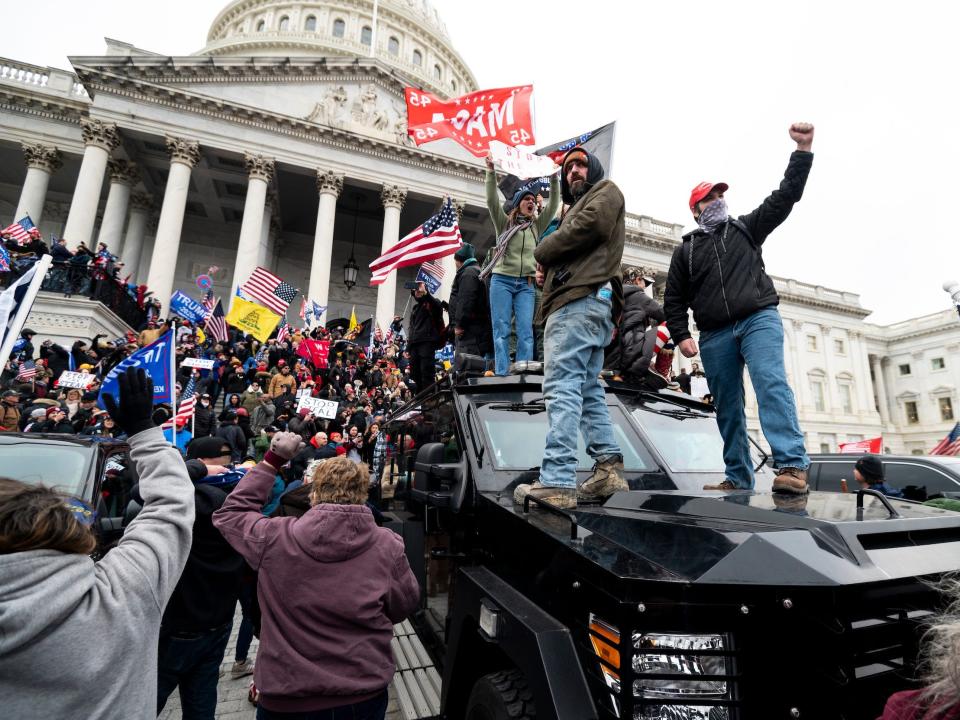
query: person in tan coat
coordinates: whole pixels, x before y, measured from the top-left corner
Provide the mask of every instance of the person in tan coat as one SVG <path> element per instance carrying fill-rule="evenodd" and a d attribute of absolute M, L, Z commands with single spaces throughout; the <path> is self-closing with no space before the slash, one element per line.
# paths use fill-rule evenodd
<path fill-rule="evenodd" d="M 271 378 L 268 388 L 268 394 L 275 398 L 283 394 L 285 388 L 290 388 L 291 394 L 295 392 L 297 388 L 297 383 L 295 377 L 291 374 L 289 365 L 284 365 L 280 370 L 280 372 Z"/>
<path fill-rule="evenodd" d="M 19 430 L 19 424 L 21 416 L 21 411 L 18 405 L 19 401 L 19 393 L 14 390 L 7 390 L 3 394 L 0 404 L 0 431 L 9 432 L 15 432 Z"/>

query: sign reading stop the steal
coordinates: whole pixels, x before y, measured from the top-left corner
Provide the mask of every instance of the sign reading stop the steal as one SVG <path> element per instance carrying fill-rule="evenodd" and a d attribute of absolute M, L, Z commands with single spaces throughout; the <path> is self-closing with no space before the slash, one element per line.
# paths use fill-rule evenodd
<path fill-rule="evenodd" d="M 332 419 L 336 417 L 339 402 L 306 396 L 302 396 L 299 401 L 297 407 L 297 411 L 304 408 L 308 409 L 314 417 L 319 417 L 327 419 Z"/>

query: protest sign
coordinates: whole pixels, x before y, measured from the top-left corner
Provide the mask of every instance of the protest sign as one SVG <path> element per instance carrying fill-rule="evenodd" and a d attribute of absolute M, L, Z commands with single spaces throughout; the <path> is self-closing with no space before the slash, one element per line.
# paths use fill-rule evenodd
<path fill-rule="evenodd" d="M 63 371 L 58 380 L 58 386 L 70 388 L 85 389 L 96 379 L 95 375 L 91 374 L 72 371 Z"/>
<path fill-rule="evenodd" d="M 213 359 L 193 358 L 188 357 L 183 359 L 180 366 L 187 367 L 194 367 L 202 369 L 212 369 L 215 361 Z"/>
<path fill-rule="evenodd" d="M 509 146 L 499 142 L 491 142 L 490 147 L 491 157 L 497 168 L 518 178 L 524 179 L 548 177 L 558 171 L 559 167 L 550 156 L 537 153 L 531 150 Z"/>
<path fill-rule="evenodd" d="M 339 402 L 318 398 L 305 396 L 300 398 L 297 407 L 297 411 L 306 408 L 316 417 L 328 419 L 332 419 L 336 417 Z"/>

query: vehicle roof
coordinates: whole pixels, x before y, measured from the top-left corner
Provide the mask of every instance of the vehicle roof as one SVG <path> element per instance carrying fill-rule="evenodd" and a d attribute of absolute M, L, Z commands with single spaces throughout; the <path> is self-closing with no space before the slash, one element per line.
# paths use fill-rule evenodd
<path fill-rule="evenodd" d="M 916 462 L 952 466 L 960 466 L 960 457 L 954 456 L 928 455 L 904 455 L 882 454 L 878 456 L 882 462 Z M 811 461 L 834 460 L 841 460 L 854 463 L 864 454 L 842 453 L 810 453 L 809 457 Z"/>
<path fill-rule="evenodd" d="M 127 442 L 114 439 L 99 439 L 88 436 L 73 435 L 64 433 L 7 432 L 0 434 L 0 445 L 11 444 L 15 441 L 28 441 L 49 444 L 65 444 L 82 447 L 92 447 L 96 446 L 109 447 L 126 446 Z"/>

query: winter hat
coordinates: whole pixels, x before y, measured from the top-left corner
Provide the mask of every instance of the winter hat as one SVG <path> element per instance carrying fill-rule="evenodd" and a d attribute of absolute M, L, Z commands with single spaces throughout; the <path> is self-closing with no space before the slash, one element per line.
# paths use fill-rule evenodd
<path fill-rule="evenodd" d="M 884 472 L 882 463 L 878 455 L 868 454 L 860 457 L 855 464 L 855 468 L 868 480 L 878 482 L 884 480 Z"/>
<path fill-rule="evenodd" d="M 463 243 L 454 255 L 454 259 L 463 262 L 469 259 L 475 259 L 475 250 L 473 245 L 469 243 Z"/>
<path fill-rule="evenodd" d="M 510 204 L 510 210 L 516 209 L 520 204 L 524 197 L 528 195 L 532 196 L 536 199 L 536 196 L 534 192 L 528 188 L 526 189 L 522 188 L 516 192 L 513 197 Z"/>
<path fill-rule="evenodd" d="M 342 446 L 338 446 L 335 450 L 337 456 L 344 456 L 348 453 L 347 452 L 346 448 Z"/>
<path fill-rule="evenodd" d="M 81 400 L 83 402 L 95 402 L 98 397 L 98 393 L 94 392 L 86 392 L 82 395 Z"/>
<path fill-rule="evenodd" d="M 189 445 L 187 449 L 187 459 L 215 458 L 221 455 L 220 450 L 226 446 L 225 441 L 219 437 L 205 436 L 206 437 L 195 438 Z"/>
<path fill-rule="evenodd" d="M 306 417 L 310 412 L 309 408 L 303 407 L 305 408 L 301 408 L 298 412 L 298 415 L 302 418 Z"/>
<path fill-rule="evenodd" d="M 63 412 L 59 405 L 50 407 L 46 411 L 45 415 L 48 419 L 52 414 L 59 412 Z"/>

